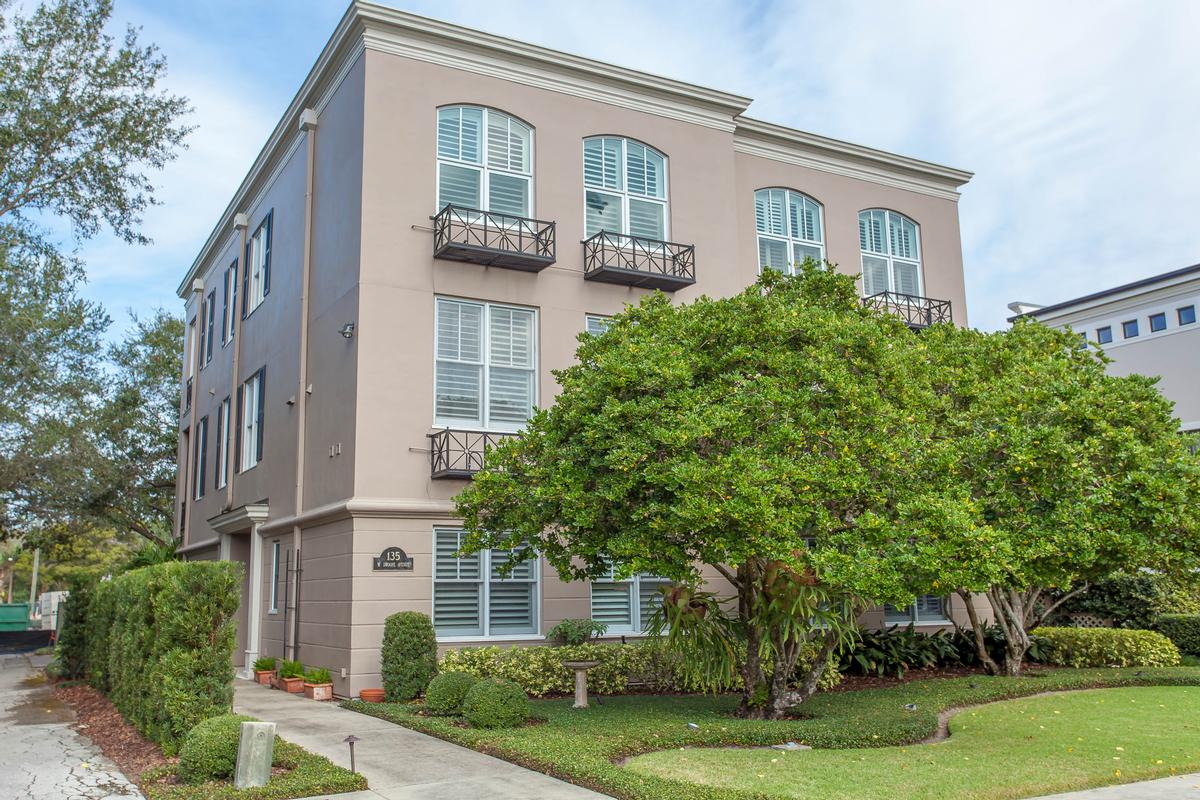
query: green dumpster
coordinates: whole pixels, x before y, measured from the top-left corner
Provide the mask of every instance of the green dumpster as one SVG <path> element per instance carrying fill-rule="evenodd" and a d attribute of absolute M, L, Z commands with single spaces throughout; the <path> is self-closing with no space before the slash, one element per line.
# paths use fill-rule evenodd
<path fill-rule="evenodd" d="M 0 604 L 0 631 L 23 631 L 28 628 L 29 614 L 28 603 L 13 603 L 11 604 Z"/>

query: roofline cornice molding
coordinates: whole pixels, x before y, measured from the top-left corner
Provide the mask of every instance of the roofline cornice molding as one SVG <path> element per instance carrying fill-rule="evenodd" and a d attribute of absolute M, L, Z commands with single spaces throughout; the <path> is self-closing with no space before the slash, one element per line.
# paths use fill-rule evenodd
<path fill-rule="evenodd" d="M 176 293 L 185 299 L 193 279 L 207 266 L 232 229 L 235 214 L 246 211 L 259 200 L 304 137 L 296 122 L 304 108 L 323 110 L 336 89 L 366 49 L 432 63 L 733 133 L 736 151 L 954 200 L 958 198 L 957 188 L 973 177 L 970 173 L 740 116 L 753 101 L 743 96 L 606 63 L 416 15 L 365 0 L 353 0 L 179 286 Z"/>
<path fill-rule="evenodd" d="M 788 163 L 955 201 L 960 197 L 958 189 L 974 176 L 971 172 L 879 150 L 743 116 L 737 119 L 734 141 L 734 150 L 741 153 Z"/>
<path fill-rule="evenodd" d="M 1022 317 L 1028 317 L 1044 322 L 1057 319 L 1060 323 L 1065 319 L 1076 315 L 1085 316 L 1104 306 L 1119 306 L 1124 303 L 1139 303 L 1157 299 L 1166 299 L 1176 294 L 1191 290 L 1200 284 L 1200 263 L 1076 298 L 1052 304 L 1021 314 L 1014 315 L 1007 318 L 1010 323 Z"/>

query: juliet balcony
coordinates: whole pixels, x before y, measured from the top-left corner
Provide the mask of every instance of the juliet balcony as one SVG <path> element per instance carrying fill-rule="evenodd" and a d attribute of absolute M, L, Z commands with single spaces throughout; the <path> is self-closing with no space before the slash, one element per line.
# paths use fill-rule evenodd
<path fill-rule="evenodd" d="M 517 434 L 510 434 L 450 429 L 444 429 L 427 435 L 430 441 L 430 453 L 431 479 L 469 479 L 483 467 L 484 456 L 487 449 L 506 439 Z"/>
<path fill-rule="evenodd" d="M 951 301 L 893 292 L 881 292 L 864 298 L 862 302 L 865 307 L 896 314 L 913 330 L 919 330 L 934 324 L 952 322 Z"/>
<path fill-rule="evenodd" d="M 536 273 L 555 262 L 555 223 L 528 218 L 490 212 L 448 204 L 432 218 L 434 237 L 434 258 L 464 262 Z"/>
<path fill-rule="evenodd" d="M 695 284 L 694 261 L 694 246 L 601 231 L 582 242 L 584 253 L 584 276 L 586 280 L 673 291 Z"/>

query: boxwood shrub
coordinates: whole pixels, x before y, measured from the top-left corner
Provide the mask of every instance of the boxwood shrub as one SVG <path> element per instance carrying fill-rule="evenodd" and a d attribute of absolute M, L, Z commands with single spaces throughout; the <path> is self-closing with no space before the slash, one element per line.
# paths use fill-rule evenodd
<path fill-rule="evenodd" d="M 241 723 L 255 721 L 254 717 L 232 714 L 223 714 L 200 722 L 186 735 L 180 749 L 177 773 L 180 779 L 187 783 L 196 784 L 211 780 L 227 779 L 233 776 L 240 739 Z"/>
<path fill-rule="evenodd" d="M 513 681 L 531 696 L 566 695 L 574 691 L 574 673 L 563 666 L 563 661 L 599 661 L 598 665 L 587 672 L 589 691 L 603 696 L 638 691 L 694 693 L 702 690 L 685 675 L 677 657 L 659 641 L 649 639 L 635 644 L 599 643 L 557 647 L 544 646 L 512 647 L 488 646 L 445 651 L 440 664 L 441 671 L 460 671 L 482 678 L 501 678 Z M 819 688 L 828 689 L 838 684 L 842 677 L 835 664 L 831 664 L 822 676 Z M 736 691 L 741 684 L 733 683 L 723 689 Z M 807 660 L 800 658 L 803 663 L 811 663 L 813 647 Z"/>
<path fill-rule="evenodd" d="M 386 619 L 381 652 L 381 671 L 386 702 L 403 702 L 411 700 L 422 694 L 437 671 L 437 645 L 435 631 L 428 616 L 418 612 L 406 611 L 393 614 Z"/>
<path fill-rule="evenodd" d="M 1164 635 L 1154 631 L 1111 628 L 1068 628 L 1040 627 L 1033 632 L 1042 640 L 1044 660 L 1048 664 L 1078 668 L 1115 666 L 1120 667 L 1157 667 L 1178 665 L 1181 653 L 1174 643 Z"/>
<path fill-rule="evenodd" d="M 462 703 L 462 715 L 475 728 L 508 728 L 520 725 L 529 717 L 529 702 L 526 693 L 514 682 L 502 679 L 485 679 L 477 682 L 466 694 Z"/>
<path fill-rule="evenodd" d="M 453 716 L 461 713 L 463 700 L 469 691 L 480 680 L 474 676 L 464 672 L 453 671 L 451 672 L 442 672 L 432 679 L 426 690 L 425 703 L 426 709 L 429 713 L 440 716 Z"/>
<path fill-rule="evenodd" d="M 1158 630 L 1170 639 L 1178 648 L 1181 652 L 1191 655 L 1200 655 L 1200 614 L 1166 614 L 1159 617 L 1157 623 Z"/>
<path fill-rule="evenodd" d="M 228 562 L 169 562 L 126 572 L 94 586 L 86 617 L 85 675 L 144 736 L 158 743 L 169 756 L 176 753 L 186 734 L 200 721 L 229 711 L 232 703 L 234 670 L 231 659 L 235 642 L 234 616 L 239 606 L 241 565 Z"/>

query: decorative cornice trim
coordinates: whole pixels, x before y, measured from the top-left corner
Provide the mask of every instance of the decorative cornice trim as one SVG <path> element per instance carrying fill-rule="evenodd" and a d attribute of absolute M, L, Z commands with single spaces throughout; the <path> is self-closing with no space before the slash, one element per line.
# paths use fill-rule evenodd
<path fill-rule="evenodd" d="M 220 537 L 214 537 L 212 538 L 196 542 L 177 549 L 176 553 L 185 555 L 196 551 L 220 546 Z"/>
<path fill-rule="evenodd" d="M 456 518 L 453 503 L 446 501 L 414 499 L 371 498 L 354 497 L 306 510 L 301 514 L 281 518 L 260 526 L 260 531 L 263 535 L 286 531 L 298 525 L 308 527 L 341 519 L 358 518 L 426 518 L 449 519 Z"/>
<path fill-rule="evenodd" d="M 971 172 L 879 150 L 771 123 L 739 116 L 734 136 L 734 152 L 783 162 L 950 200 L 956 202 L 961 194 L 956 190 L 974 177 Z"/>
<path fill-rule="evenodd" d="M 257 503 L 244 505 L 217 515 L 207 520 L 211 528 L 222 534 L 228 534 L 252 531 L 255 525 L 264 522 L 269 514 L 269 506 L 265 503 Z"/>

